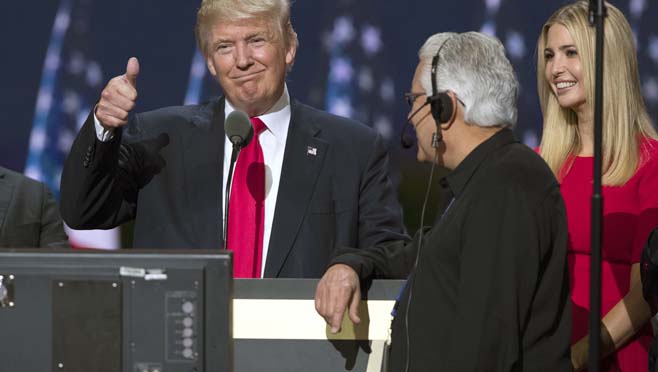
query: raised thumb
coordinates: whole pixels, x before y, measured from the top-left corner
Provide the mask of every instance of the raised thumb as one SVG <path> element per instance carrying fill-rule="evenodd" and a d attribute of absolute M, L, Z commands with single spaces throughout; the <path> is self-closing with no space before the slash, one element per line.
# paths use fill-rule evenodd
<path fill-rule="evenodd" d="M 128 81 L 132 86 L 136 88 L 137 81 L 137 77 L 139 73 L 139 62 L 137 58 L 135 57 L 131 57 L 128 61 L 127 63 L 125 76 Z"/>

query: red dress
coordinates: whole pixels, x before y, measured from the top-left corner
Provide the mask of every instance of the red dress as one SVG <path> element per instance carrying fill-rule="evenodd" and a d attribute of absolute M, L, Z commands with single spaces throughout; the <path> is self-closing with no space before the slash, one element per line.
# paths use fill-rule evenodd
<path fill-rule="evenodd" d="M 658 141 L 651 139 L 643 139 L 640 146 L 642 155 L 640 166 L 631 179 L 622 186 L 604 186 L 602 191 L 604 200 L 603 215 L 602 264 L 602 299 L 601 308 L 603 316 L 626 295 L 629 289 L 631 265 L 639 262 L 642 249 L 651 230 L 658 225 Z M 569 236 L 568 257 L 572 304 L 572 344 L 586 335 L 588 330 L 589 305 L 591 200 L 593 173 L 593 157 L 576 157 L 570 169 L 562 181 L 561 190 L 566 206 Z M 628 343 L 602 362 L 602 371 L 647 371 L 647 353 L 652 334 L 649 321 L 646 326 Z"/>

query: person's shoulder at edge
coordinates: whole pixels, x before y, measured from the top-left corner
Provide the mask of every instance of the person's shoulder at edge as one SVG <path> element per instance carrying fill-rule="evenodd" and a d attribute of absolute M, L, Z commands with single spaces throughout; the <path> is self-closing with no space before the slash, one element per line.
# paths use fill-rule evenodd
<path fill-rule="evenodd" d="M 23 174 L 4 167 L 0 166 L 0 177 L 7 177 L 12 180 L 16 184 L 20 183 L 23 188 L 23 184 L 27 187 L 35 188 L 33 187 L 42 188 L 43 183 L 37 180 L 31 178 Z"/>
<path fill-rule="evenodd" d="M 627 182 L 631 182 L 644 179 L 644 175 L 651 174 L 658 171 L 658 140 L 650 137 L 640 137 L 638 145 L 638 150 L 640 154 L 639 163 L 634 174 Z"/>
<path fill-rule="evenodd" d="M 54 248 L 69 248 L 68 238 L 64 231 L 62 221 L 56 206 L 57 204 L 51 192 L 45 184 L 37 180 L 31 178 L 19 172 L 0 166 L 0 180 L 6 179 L 13 185 L 14 189 L 12 195 L 16 198 L 37 198 L 41 207 L 46 206 L 46 211 L 41 217 L 41 223 L 51 225 L 45 233 L 42 229 L 42 234 L 46 234 L 42 239 L 42 244 L 45 238 L 45 245 Z M 28 216 L 32 215 L 33 211 L 20 211 L 20 213 L 25 213 L 24 216 Z"/>

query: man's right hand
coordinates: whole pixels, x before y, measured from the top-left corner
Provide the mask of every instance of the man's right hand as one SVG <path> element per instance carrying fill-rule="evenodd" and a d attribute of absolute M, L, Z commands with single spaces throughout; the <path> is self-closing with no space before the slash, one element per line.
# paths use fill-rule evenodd
<path fill-rule="evenodd" d="M 128 60 L 125 74 L 112 78 L 108 83 L 101 93 L 101 98 L 95 109 L 95 116 L 106 129 L 122 127 L 127 124 L 128 116 L 130 112 L 135 106 L 137 95 L 136 84 L 136 80 L 139 73 L 139 63 L 137 58 L 133 57 Z"/>
<path fill-rule="evenodd" d="M 316 290 L 315 299 L 315 304 L 316 310 L 325 320 L 330 325 L 332 334 L 339 332 L 343 317 L 346 310 L 349 304 L 349 317 L 353 323 L 357 324 L 361 321 L 358 315 L 358 306 L 361 299 L 359 278 L 356 272 L 349 266 L 342 264 L 337 264 L 330 267 L 319 282 Z"/>

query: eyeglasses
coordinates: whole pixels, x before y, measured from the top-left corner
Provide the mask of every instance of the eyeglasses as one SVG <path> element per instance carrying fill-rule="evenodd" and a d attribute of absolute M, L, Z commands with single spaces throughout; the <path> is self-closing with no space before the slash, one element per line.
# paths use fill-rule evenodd
<path fill-rule="evenodd" d="M 405 99 L 409 106 L 412 107 L 417 99 L 420 97 L 425 95 L 425 93 L 417 92 L 409 92 L 404 94 Z M 430 103 L 430 102 L 431 101 L 427 100 L 423 104 L 410 115 L 407 118 L 408 125 L 409 124 L 411 124 L 411 121 L 420 111 L 422 109 Z"/>
<path fill-rule="evenodd" d="M 404 94 L 404 96 L 406 101 L 410 107 L 413 106 L 413 105 L 416 100 L 417 99 L 425 94 L 425 93 L 412 92 L 408 92 Z"/>
<path fill-rule="evenodd" d="M 401 130 L 400 135 L 400 141 L 403 148 L 410 148 L 413 144 L 413 137 L 406 134 L 407 127 L 414 127 L 411 121 L 421 110 L 421 109 L 428 105 L 430 101 L 426 100 L 421 106 L 410 115 L 408 116 L 406 121 Z M 408 93 L 405 93 L 405 99 L 411 108 L 416 100 L 420 97 L 425 95 L 425 93 L 417 93 L 412 92 Z"/>
<path fill-rule="evenodd" d="M 413 92 L 409 92 L 404 95 L 406 100 L 410 107 L 413 107 L 413 105 L 418 98 L 425 95 L 425 93 Z M 425 106 L 427 106 L 430 102 L 430 100 L 428 99 L 417 109 L 410 115 L 407 118 L 407 124 L 411 124 L 413 127 L 412 120 Z"/>
<path fill-rule="evenodd" d="M 406 131 L 408 126 L 413 127 L 412 119 L 426 106 L 430 104 L 430 99 L 428 98 L 423 104 L 410 115 L 408 116 L 406 121 L 400 133 L 400 142 L 404 148 L 409 148 L 412 146 L 413 140 L 406 135 Z M 405 99 L 409 106 L 412 107 L 418 98 L 425 95 L 425 93 L 417 92 L 409 92 L 404 94 Z M 465 108 L 467 107 L 460 98 L 455 95 L 457 101 Z"/>

